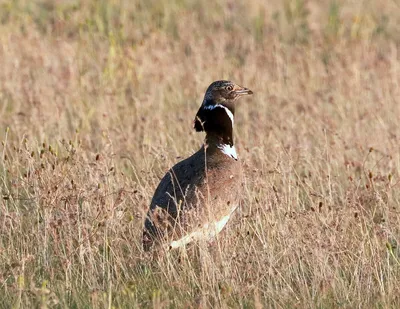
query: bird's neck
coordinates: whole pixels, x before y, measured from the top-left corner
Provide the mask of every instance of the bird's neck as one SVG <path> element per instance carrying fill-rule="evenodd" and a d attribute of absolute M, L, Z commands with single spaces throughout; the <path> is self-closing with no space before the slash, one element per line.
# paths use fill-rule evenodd
<path fill-rule="evenodd" d="M 237 160 L 236 152 L 234 147 L 233 138 L 234 112 L 234 106 L 233 102 L 224 101 L 223 104 L 218 103 L 205 98 L 201 107 L 196 115 L 194 123 L 194 127 L 197 132 L 203 131 L 206 133 L 205 144 L 209 149 L 218 149 L 223 153 Z"/>
<path fill-rule="evenodd" d="M 214 145 L 228 145 L 233 147 L 234 146 L 233 139 L 232 135 L 227 134 L 227 135 L 221 133 L 211 132 L 206 132 L 206 136 L 204 142 L 204 144 L 211 146 Z"/>
<path fill-rule="evenodd" d="M 233 136 L 234 114 L 234 110 L 220 104 L 216 104 L 210 105 L 204 104 L 203 106 L 205 119 L 204 124 L 204 130 L 206 133 L 206 135 L 204 144 L 209 148 L 215 149 L 232 158 L 236 160 L 238 159 L 236 151 L 234 144 Z"/>
<path fill-rule="evenodd" d="M 213 142 L 220 144 L 225 144 L 233 146 L 233 137 L 234 115 L 234 109 L 221 104 L 204 102 L 201 108 L 203 112 L 202 116 L 204 123 L 204 130 L 206 133 L 206 142 L 210 143 Z"/>

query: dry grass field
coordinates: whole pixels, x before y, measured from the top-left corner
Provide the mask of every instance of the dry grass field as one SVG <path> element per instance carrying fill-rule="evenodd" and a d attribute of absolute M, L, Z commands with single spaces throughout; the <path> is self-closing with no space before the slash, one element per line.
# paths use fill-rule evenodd
<path fill-rule="evenodd" d="M 400 308 L 400 3 L 394 0 L 362 1 L 249 0 L 245 1 L 157 0 L 57 0 L 0 0 L 0 308 Z M 246 172 L 245 190 L 241 210 L 212 248 L 202 245 L 189 247 L 187 251 L 165 253 L 155 257 L 144 254 L 141 247 L 141 231 L 145 212 L 157 184 L 168 168 L 200 147 L 205 135 L 193 132 L 192 123 L 207 86 L 217 79 L 228 79 L 254 90 L 254 95 L 239 102 L 235 125 L 235 142 Z"/>

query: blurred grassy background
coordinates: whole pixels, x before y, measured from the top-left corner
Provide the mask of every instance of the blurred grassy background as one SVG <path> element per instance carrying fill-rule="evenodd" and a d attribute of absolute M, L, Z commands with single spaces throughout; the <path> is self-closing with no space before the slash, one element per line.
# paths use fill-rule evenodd
<path fill-rule="evenodd" d="M 360 1 L 250 0 L 245 2 L 185 0 L 159 1 L 116 0 L 58 1 L 0 0 L 0 173 L 1 185 L 0 218 L 0 303 L 2 307 L 26 308 L 225 307 L 258 308 L 396 308 L 400 306 L 400 221 L 399 188 L 400 6 L 397 1 Z M 140 249 L 140 239 L 143 216 L 159 179 L 171 165 L 198 149 L 204 137 L 192 131 L 192 121 L 208 85 L 216 79 L 228 79 L 252 89 L 256 95 L 241 102 L 236 118 L 236 143 L 247 174 L 243 206 L 239 218 L 228 227 L 227 232 L 218 242 L 217 255 L 202 249 L 196 257 L 166 255 L 152 261 Z"/>

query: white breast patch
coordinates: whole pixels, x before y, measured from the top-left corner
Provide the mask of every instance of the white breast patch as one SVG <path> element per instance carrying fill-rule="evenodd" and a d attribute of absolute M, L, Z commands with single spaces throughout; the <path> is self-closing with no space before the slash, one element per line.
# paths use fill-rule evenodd
<path fill-rule="evenodd" d="M 217 148 L 221 150 L 224 154 L 229 156 L 235 159 L 236 160 L 238 160 L 238 156 L 236 152 L 235 146 L 233 144 L 232 146 L 227 144 L 220 144 L 222 145 L 217 145 Z"/>

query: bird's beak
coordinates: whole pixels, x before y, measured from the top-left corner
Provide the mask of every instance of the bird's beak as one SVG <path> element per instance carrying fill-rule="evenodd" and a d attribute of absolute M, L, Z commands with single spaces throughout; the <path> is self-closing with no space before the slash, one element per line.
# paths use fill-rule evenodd
<path fill-rule="evenodd" d="M 238 87 L 235 91 L 235 93 L 241 96 L 244 95 L 249 95 L 254 94 L 252 93 L 254 92 L 249 89 L 244 87 L 238 86 Z"/>

